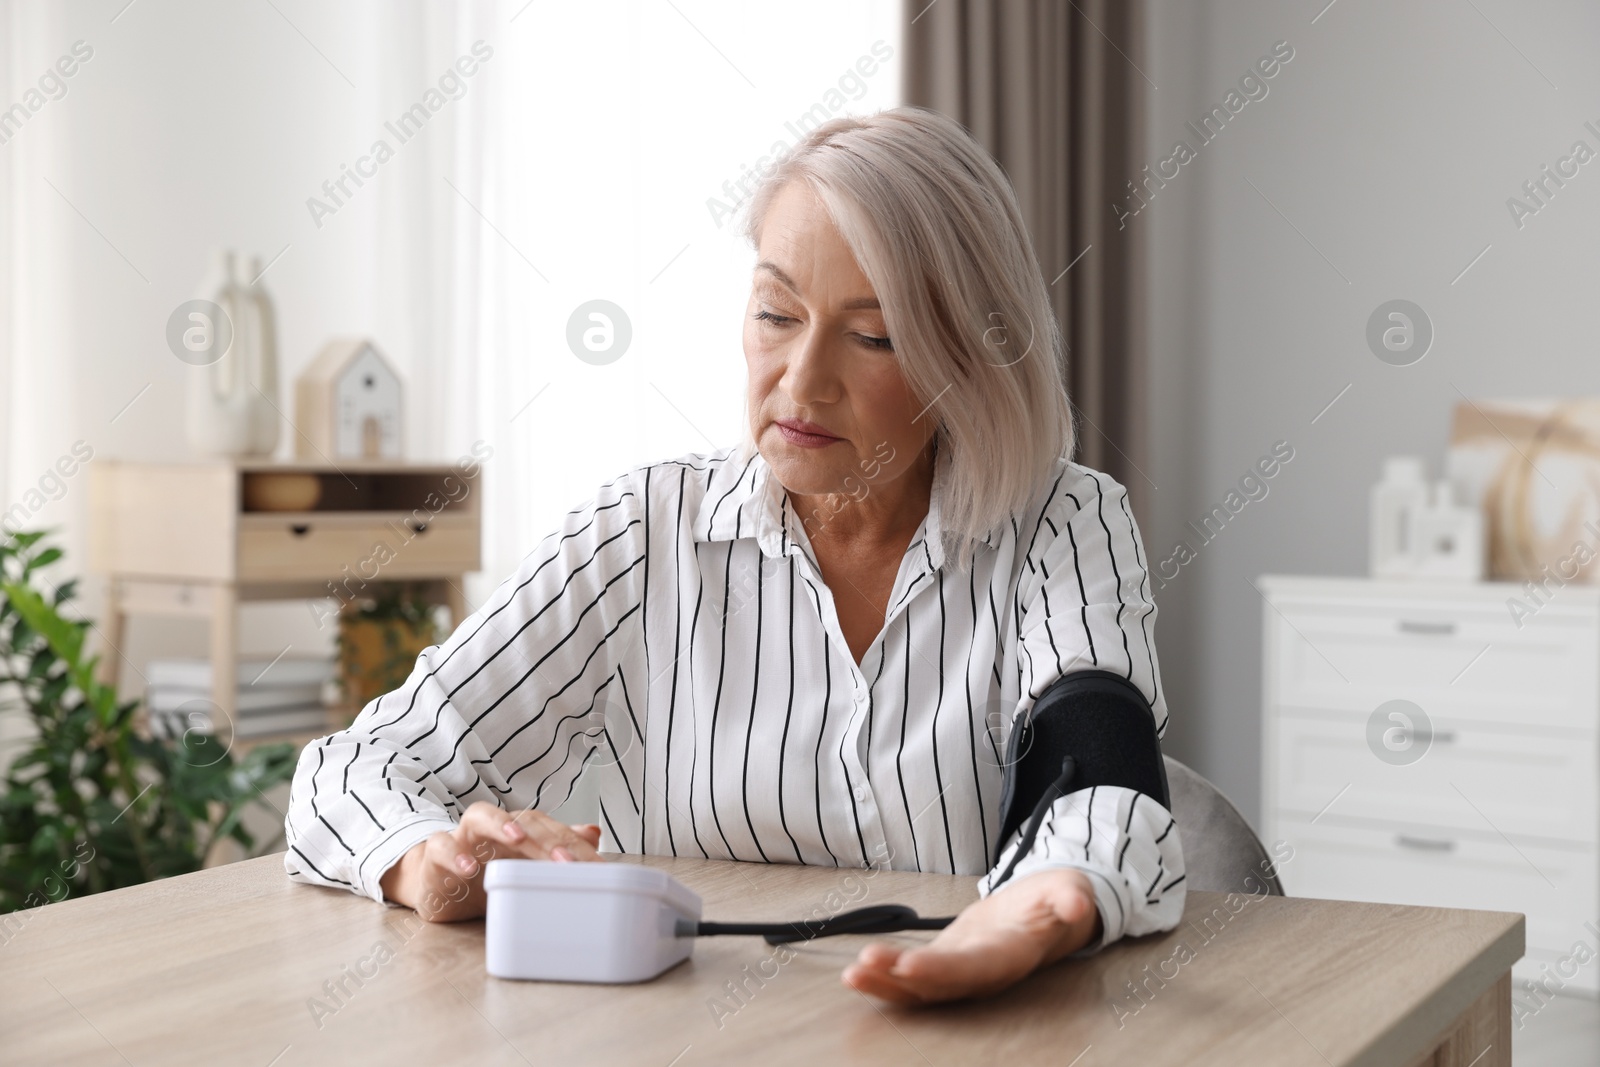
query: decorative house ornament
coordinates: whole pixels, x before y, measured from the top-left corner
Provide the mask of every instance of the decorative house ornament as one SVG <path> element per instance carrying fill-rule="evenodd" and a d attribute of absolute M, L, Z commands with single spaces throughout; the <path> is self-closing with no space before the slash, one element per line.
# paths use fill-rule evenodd
<path fill-rule="evenodd" d="M 303 460 L 398 460 L 402 458 L 402 384 L 397 373 L 370 340 L 359 338 L 343 338 L 330 341 L 296 381 L 297 457 Z"/>

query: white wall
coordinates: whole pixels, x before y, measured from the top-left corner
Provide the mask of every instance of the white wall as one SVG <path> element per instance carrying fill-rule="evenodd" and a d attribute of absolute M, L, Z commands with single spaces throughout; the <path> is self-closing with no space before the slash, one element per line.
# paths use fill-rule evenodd
<path fill-rule="evenodd" d="M 1420 453 L 1441 469 L 1453 404 L 1467 397 L 1594 394 L 1600 387 L 1595 294 L 1600 291 L 1600 161 L 1590 163 L 1519 231 L 1505 202 L 1581 138 L 1600 149 L 1584 120 L 1600 125 L 1600 7 L 1580 0 L 1375 2 L 1308 0 L 1288 5 L 1257 0 L 1157 0 L 1150 30 L 1153 110 L 1148 131 L 1150 160 L 1164 157 L 1198 120 L 1275 41 L 1288 40 L 1296 57 L 1130 223 L 1149 238 L 1155 450 L 1153 510 L 1144 532 L 1151 557 L 1159 562 L 1181 538 L 1197 547 L 1197 557 L 1159 592 L 1158 642 L 1172 713 L 1168 750 L 1215 780 L 1252 818 L 1258 814 L 1261 599 L 1249 583 L 1262 573 L 1364 574 L 1367 491 L 1385 454 Z M 1436 337 L 1429 355 L 1409 368 L 1385 365 L 1367 349 L 1363 330 L 1373 308 L 1394 297 L 1418 302 L 1434 322 Z M 1211 544 L 1186 531 L 1278 439 L 1292 443 L 1296 456 Z M 1493 246 L 1459 281 L 1452 282 L 1486 245 Z M 1348 383 L 1352 388 L 1318 419 L 1318 414 Z"/>

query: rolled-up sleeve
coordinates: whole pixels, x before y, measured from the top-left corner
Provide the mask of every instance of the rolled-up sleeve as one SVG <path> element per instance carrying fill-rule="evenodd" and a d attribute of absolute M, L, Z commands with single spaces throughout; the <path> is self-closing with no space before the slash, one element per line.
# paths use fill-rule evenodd
<path fill-rule="evenodd" d="M 637 641 L 646 543 L 643 504 L 629 474 L 603 487 L 593 500 L 573 511 L 443 643 L 424 649 L 403 686 L 370 702 L 348 728 L 309 744 L 298 760 L 287 813 L 285 870 L 296 881 L 340 887 L 383 901 L 379 878 L 411 847 L 437 831 L 454 829 L 466 807 L 480 800 L 508 809 L 559 805 L 604 731 L 597 708 L 605 705 L 619 671 L 617 650 Z"/>
<path fill-rule="evenodd" d="M 1160 737 L 1168 719 L 1153 638 L 1156 608 L 1151 598 L 1143 545 L 1123 487 L 1108 475 L 1071 464 L 1054 487 L 1038 521 L 1019 584 L 1017 605 L 1022 700 L 1017 711 L 1020 717 L 1056 680 L 1076 670 L 1097 669 L 1125 676 L 1149 701 Z M 1104 930 L 1102 941 L 1083 950 L 1090 953 L 1121 938 L 1173 929 L 1182 917 L 1186 889 L 1183 853 L 1175 820 L 1156 798 L 1126 787 L 1100 785 L 1073 791 L 1055 801 L 1031 847 L 1001 890 L 1042 869 L 1082 869 L 1093 887 Z M 986 896 L 1018 848 L 1020 832 L 1007 841 L 996 865 L 979 883 L 979 893 Z"/>

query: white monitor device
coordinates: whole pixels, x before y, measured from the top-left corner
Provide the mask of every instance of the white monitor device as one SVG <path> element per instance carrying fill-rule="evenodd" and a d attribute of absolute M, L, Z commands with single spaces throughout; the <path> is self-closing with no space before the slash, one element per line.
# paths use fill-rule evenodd
<path fill-rule="evenodd" d="M 678 935 L 679 922 L 698 922 L 701 916 L 701 898 L 661 870 L 627 863 L 498 859 L 487 864 L 486 968 L 489 974 L 502 978 L 605 983 L 630 983 L 648 980 L 692 955 L 695 937 Z"/>

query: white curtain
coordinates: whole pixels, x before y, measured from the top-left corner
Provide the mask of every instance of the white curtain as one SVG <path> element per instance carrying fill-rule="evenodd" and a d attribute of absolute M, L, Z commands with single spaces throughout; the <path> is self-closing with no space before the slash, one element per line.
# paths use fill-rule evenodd
<path fill-rule="evenodd" d="M 15 194 L 23 188 L 47 189 L 42 179 L 59 159 L 60 143 L 53 123 L 30 119 L 23 125 L 6 125 L 7 140 L 0 148 L 0 287 L 0 514 L 16 505 L 70 443 L 72 325 L 54 330 L 42 308 L 57 304 L 63 297 L 52 276 L 29 268 L 27 264 L 50 248 L 53 235 L 38 203 L 29 204 Z M 21 101 L 38 74 L 39 55 L 56 44 L 53 18 L 37 6 L 0 1 L 0 109 Z M 35 526 L 58 520 L 56 513 L 31 508 Z"/>
<path fill-rule="evenodd" d="M 399 61 L 384 95 L 397 100 L 433 81 L 480 39 L 492 52 L 451 107 L 453 136 L 431 141 L 432 160 L 386 188 L 380 287 L 394 302 L 385 312 L 411 325 L 411 438 L 415 451 L 453 457 L 484 441 L 494 452 L 484 465 L 485 569 L 468 595 L 477 604 L 572 506 L 633 465 L 735 442 L 744 416 L 744 374 L 740 337 L 753 253 L 723 215 L 733 186 L 778 145 L 794 145 L 808 113 L 812 118 L 895 106 L 899 92 L 898 0 L 825 0 L 797 19 L 791 9 L 726 2 L 540 4 L 512 3 L 421 10 L 390 51 Z M 631 324 L 632 340 L 619 360 L 598 366 L 578 358 L 567 344 L 568 320 L 580 305 L 598 298 L 620 306 Z"/>

